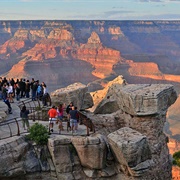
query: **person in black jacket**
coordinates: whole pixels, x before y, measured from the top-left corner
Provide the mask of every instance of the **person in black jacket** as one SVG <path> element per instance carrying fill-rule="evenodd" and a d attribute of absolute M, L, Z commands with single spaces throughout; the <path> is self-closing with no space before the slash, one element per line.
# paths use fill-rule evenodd
<path fill-rule="evenodd" d="M 29 98 L 30 97 L 30 93 L 29 95 L 30 91 L 30 87 L 31 85 L 28 79 L 25 84 L 25 94 L 26 98 Z"/>
<path fill-rule="evenodd" d="M 72 111 L 73 103 L 73 102 L 71 102 L 66 108 L 66 112 L 68 116 L 71 109 Z"/>
<path fill-rule="evenodd" d="M 29 129 L 30 125 L 29 127 L 29 122 L 28 118 L 29 110 L 27 110 L 25 105 L 24 105 L 21 110 L 20 112 L 20 116 L 22 119 L 23 126 L 24 130 L 26 130 L 25 125 L 26 125 L 28 131 Z"/>

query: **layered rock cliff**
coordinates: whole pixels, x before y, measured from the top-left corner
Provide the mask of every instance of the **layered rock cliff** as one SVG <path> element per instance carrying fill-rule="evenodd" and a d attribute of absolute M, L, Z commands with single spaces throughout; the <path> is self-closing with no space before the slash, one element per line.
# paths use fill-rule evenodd
<path fill-rule="evenodd" d="M 0 63 L 4 68 L 0 69 L 0 74 L 6 73 L 5 75 L 10 76 L 14 75 L 13 68 L 7 75 L 7 71 L 9 71 L 15 64 L 25 58 L 29 66 L 26 69 L 26 77 L 30 77 L 35 75 L 30 70 L 30 66 L 46 67 L 45 61 L 51 64 L 56 60 L 61 64 L 66 64 L 67 60 L 72 60 L 85 61 L 92 66 L 88 68 L 89 76 L 85 81 L 87 83 L 99 78 L 105 78 L 112 74 L 117 75 L 122 74 L 130 82 L 151 81 L 155 82 L 160 81 L 174 81 L 179 83 L 179 77 L 171 76 L 171 74 L 179 74 L 179 63 L 174 60 L 179 58 L 179 42 L 177 37 L 180 25 L 179 21 L 127 21 L 46 21 L 1 21 L 0 24 L 1 33 L 0 50 Z M 58 82 L 57 78 L 54 74 L 53 81 L 54 85 L 65 86 L 72 83 L 71 79 L 67 84 Z M 138 62 L 145 62 L 143 63 L 137 64 L 122 58 L 122 55 L 126 56 L 131 55 L 132 59 Z M 77 73 L 72 73 L 77 79 L 79 75 L 79 69 L 78 68 Z M 151 67 L 148 74 L 143 72 L 148 70 L 148 67 Z M 72 66 L 69 67 L 69 62 L 68 67 L 72 72 L 73 70 Z M 55 69 L 50 68 L 49 73 Z M 23 76 L 20 71 L 18 76 Z M 32 65 L 31 61 L 36 61 Z M 38 61 L 41 61 L 40 66 Z M 154 72 L 155 68 L 158 71 Z M 94 75 L 94 78 L 89 77 Z M 172 73 L 172 66 L 174 70 Z M 56 76 L 63 76 L 60 74 Z M 145 64 L 150 61 L 151 63 Z M 169 75 L 164 75 L 164 73 Z M 69 76 L 70 78 L 74 76 Z"/>

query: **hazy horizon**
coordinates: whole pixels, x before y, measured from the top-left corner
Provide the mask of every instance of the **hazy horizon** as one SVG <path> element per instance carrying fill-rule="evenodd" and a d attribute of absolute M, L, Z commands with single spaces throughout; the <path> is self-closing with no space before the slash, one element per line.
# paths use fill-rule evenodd
<path fill-rule="evenodd" d="M 2 0 L 0 3 L 0 19 L 3 20 L 180 20 L 180 14 L 179 10 L 180 0 L 114 0 L 110 1 L 106 0 L 91 0 L 93 1 L 85 0 L 8 0 Z"/>

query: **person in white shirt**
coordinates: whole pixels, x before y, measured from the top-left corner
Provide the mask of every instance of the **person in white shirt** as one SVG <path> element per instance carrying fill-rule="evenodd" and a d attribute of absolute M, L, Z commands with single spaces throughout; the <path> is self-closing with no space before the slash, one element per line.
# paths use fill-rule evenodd
<path fill-rule="evenodd" d="M 7 83 L 8 94 L 9 100 L 10 103 L 14 103 L 13 96 L 13 86 L 11 84 Z"/>

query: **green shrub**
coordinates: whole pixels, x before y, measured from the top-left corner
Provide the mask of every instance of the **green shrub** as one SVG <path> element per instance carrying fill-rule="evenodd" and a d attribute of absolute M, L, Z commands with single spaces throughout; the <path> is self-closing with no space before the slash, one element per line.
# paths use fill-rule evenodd
<path fill-rule="evenodd" d="M 27 138 L 33 141 L 38 145 L 43 145 L 47 144 L 49 136 L 48 133 L 48 129 L 44 126 L 42 124 L 36 123 L 30 127 L 29 131 L 29 135 L 27 135 Z"/>
<path fill-rule="evenodd" d="M 176 152 L 173 154 L 174 161 L 173 159 L 173 164 L 179 166 L 180 168 L 180 151 Z"/>

